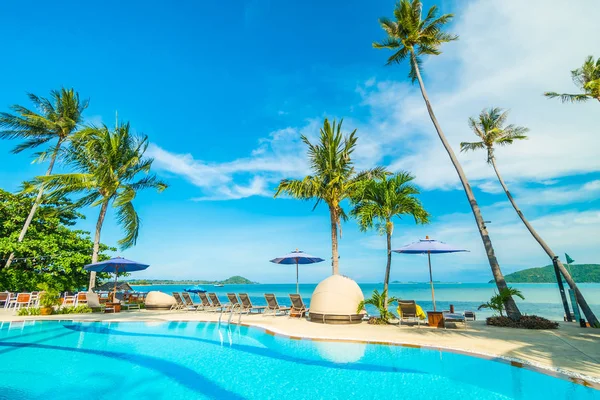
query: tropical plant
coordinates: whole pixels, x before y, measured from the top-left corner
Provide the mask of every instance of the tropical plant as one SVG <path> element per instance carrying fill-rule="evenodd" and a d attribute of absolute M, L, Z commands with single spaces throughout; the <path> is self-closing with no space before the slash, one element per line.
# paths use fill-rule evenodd
<path fill-rule="evenodd" d="M 576 294 L 577 300 L 588 320 L 593 325 L 598 323 L 598 319 L 589 306 L 575 282 L 560 260 L 528 221 L 517 205 L 498 169 L 494 152 L 494 145 L 504 146 L 512 144 L 516 140 L 528 139 L 525 133 L 529 130 L 523 127 L 512 125 L 505 125 L 509 113 L 499 108 L 490 108 L 482 111 L 477 119 L 469 118 L 469 126 L 480 140 L 476 142 L 461 142 L 461 151 L 486 150 L 487 154 L 487 162 L 492 166 L 501 185 L 506 195 L 516 212 L 531 234 L 551 259 L 555 260 L 560 271 L 571 288 Z"/>
<path fill-rule="evenodd" d="M 39 297 L 39 304 L 41 308 L 50 308 L 56 305 L 60 305 L 60 295 L 57 289 L 47 283 L 42 283 L 38 285 L 39 290 L 41 291 Z"/>
<path fill-rule="evenodd" d="M 50 158 L 49 166 L 46 172 L 47 176 L 51 174 L 62 145 L 69 141 L 81 122 L 83 111 L 88 107 L 88 101 L 80 101 L 79 94 L 72 89 L 63 88 L 59 91 L 51 91 L 50 99 L 39 97 L 33 94 L 27 95 L 36 108 L 37 112 L 20 105 L 13 105 L 11 108 L 14 113 L 0 113 L 0 139 L 16 139 L 25 140 L 13 149 L 13 153 L 19 153 L 25 150 L 33 149 L 50 142 L 55 142 L 50 148 L 37 153 L 37 162 Z M 40 187 L 35 200 L 24 223 L 17 239 L 18 244 L 22 242 L 37 210 L 41 203 L 44 189 Z M 3 267 L 9 268 L 14 258 L 14 252 L 10 254 Z"/>
<path fill-rule="evenodd" d="M 156 178 L 150 171 L 153 159 L 144 157 L 148 144 L 148 137 L 131 134 L 129 122 L 110 131 L 108 127 L 89 127 L 81 131 L 65 155 L 66 162 L 78 172 L 51 175 L 37 178 L 42 186 L 52 191 L 52 195 L 84 194 L 76 203 L 77 206 L 101 206 L 96 226 L 92 256 L 92 263 L 98 262 L 101 231 L 109 204 L 116 208 L 116 219 L 123 229 L 125 236 L 117 242 L 122 250 L 135 245 L 139 234 L 140 220 L 133 203 L 138 191 L 145 189 L 154 188 L 160 192 L 167 188 L 166 184 Z M 91 271 L 89 289 L 95 287 L 96 273 Z M 146 174 L 139 180 L 139 174 Z"/>
<path fill-rule="evenodd" d="M 331 125 L 326 118 L 320 132 L 320 140 L 318 144 L 312 144 L 306 136 L 302 135 L 302 140 L 308 147 L 308 154 L 313 175 L 309 175 L 302 179 L 283 179 L 278 186 L 274 198 L 284 193 L 298 199 L 306 200 L 317 199 L 313 211 L 322 201 L 328 205 L 330 216 L 332 251 L 332 274 L 339 274 L 338 245 L 338 228 L 341 236 L 341 220 L 347 220 L 347 216 L 341 205 L 342 201 L 349 198 L 361 182 L 374 177 L 382 177 L 385 173 L 382 167 L 356 173 L 351 156 L 357 143 L 356 129 L 347 136 L 342 135 L 342 121 L 338 123 L 334 120 Z"/>
<path fill-rule="evenodd" d="M 545 97 L 554 98 L 559 97 L 563 103 L 568 102 L 584 102 L 590 99 L 595 99 L 600 101 L 600 57 L 595 62 L 593 56 L 589 55 L 586 59 L 582 67 L 571 71 L 572 80 L 575 84 L 583 93 L 575 94 L 569 94 L 553 92 L 544 92 Z"/>
<path fill-rule="evenodd" d="M 416 196 L 420 193 L 417 187 L 411 183 L 415 178 L 407 172 L 401 172 L 389 177 L 385 176 L 379 179 L 372 179 L 359 186 L 352 199 L 354 207 L 350 214 L 357 219 L 361 231 L 365 232 L 375 227 L 381 235 L 386 235 L 387 243 L 387 261 L 384 280 L 383 303 L 387 303 L 385 297 L 387 293 L 389 283 L 392 257 L 391 240 L 394 228 L 393 218 L 412 217 L 417 224 L 424 224 L 429 222 L 429 215 Z"/>
<path fill-rule="evenodd" d="M 440 48 L 442 44 L 456 40 L 457 36 L 443 32 L 443 28 L 453 17 L 452 13 L 439 16 L 437 6 L 432 6 L 423 20 L 422 15 L 422 4 L 420 0 L 401 0 L 396 6 L 394 12 L 394 20 L 382 17 L 379 21 L 381 26 L 387 34 L 387 38 L 381 42 L 372 44 L 375 48 L 393 50 L 394 52 L 388 59 L 387 64 L 401 63 L 407 59 L 410 63 L 410 71 L 409 75 L 413 82 L 418 81 L 420 89 L 430 117 L 439 137 L 457 172 L 472 210 L 483 242 L 494 279 L 499 290 L 507 287 L 500 267 L 480 209 L 470 185 L 462 168 L 454 152 L 446 138 L 437 120 L 427 94 L 420 72 L 422 56 L 441 54 Z M 506 299 L 506 307 L 508 315 L 512 318 L 518 319 L 521 314 L 514 300 L 509 295 Z"/>
<path fill-rule="evenodd" d="M 482 304 L 478 307 L 478 311 L 484 308 L 487 308 L 499 313 L 500 316 L 503 316 L 503 311 L 505 310 L 506 298 L 515 296 L 520 298 L 524 301 L 524 297 L 521 292 L 517 289 L 510 287 L 502 289 L 499 293 L 495 291 L 495 293 L 488 302 Z"/>
<path fill-rule="evenodd" d="M 87 284 L 89 275 L 83 267 L 91 262 L 93 243 L 88 233 L 74 227 L 84 216 L 75 211 L 72 202 L 64 198 L 51 198 L 45 196 L 31 223 L 26 239 L 20 243 L 15 240 L 35 199 L 36 193 L 27 194 L 23 193 L 13 194 L 0 189 L 0 262 L 2 266 L 11 253 L 15 254 L 11 268 L 0 268 L 0 288 L 14 292 L 30 292 L 36 290 L 39 283 L 49 282 L 60 291 L 76 291 Z M 109 258 L 105 252 L 112 249 L 100 243 L 99 261 Z"/>
<path fill-rule="evenodd" d="M 371 297 L 360 302 L 357 309 L 357 313 L 361 313 L 365 309 L 365 305 L 372 305 L 378 310 L 380 314 L 379 318 L 379 322 L 384 323 L 388 323 L 390 319 L 394 317 L 394 314 L 388 310 L 390 304 L 399 300 L 393 296 L 388 298 L 387 294 L 387 290 L 385 290 L 380 294 L 378 290 L 374 290 Z"/>

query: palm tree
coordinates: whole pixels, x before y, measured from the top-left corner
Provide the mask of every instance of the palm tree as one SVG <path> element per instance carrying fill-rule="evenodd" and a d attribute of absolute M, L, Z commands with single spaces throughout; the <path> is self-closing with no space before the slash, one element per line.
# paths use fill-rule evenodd
<path fill-rule="evenodd" d="M 45 188 L 51 190 L 51 195 L 82 194 L 81 198 L 76 202 L 77 206 L 101 206 L 96 226 L 92 259 L 92 263 L 98 262 L 101 231 L 109 204 L 116 208 L 116 219 L 123 228 L 125 236 L 117 242 L 122 250 L 135 245 L 139 234 L 140 220 L 133 203 L 138 191 L 154 187 L 161 193 L 168 185 L 158 180 L 154 174 L 149 174 L 154 159 L 143 157 L 148 145 L 147 136 L 137 136 L 130 133 L 130 125 L 128 123 L 117 127 L 112 132 L 105 126 L 100 128 L 90 127 L 82 130 L 77 136 L 65 157 L 67 163 L 74 168 L 77 172 L 38 177 L 37 181 Z M 89 287 L 90 291 L 95 285 L 95 272 L 91 272 Z M 146 175 L 138 180 L 141 173 Z"/>
<path fill-rule="evenodd" d="M 395 297 L 388 298 L 386 289 L 380 294 L 378 290 L 374 290 L 371 297 L 360 302 L 357 308 L 357 314 L 359 314 L 365 309 L 365 305 L 370 305 L 375 307 L 379 311 L 380 315 L 378 322 L 383 324 L 387 324 L 394 315 L 392 312 L 388 311 L 389 305 L 396 301 L 400 300 Z"/>
<path fill-rule="evenodd" d="M 308 147 L 308 154 L 311 168 L 314 174 L 301 179 L 283 179 L 278 186 L 274 198 L 284 193 L 294 198 L 305 200 L 317 199 L 313 211 L 322 200 L 328 205 L 330 216 L 332 251 L 332 274 L 339 274 L 338 251 L 338 227 L 341 235 L 341 220 L 347 220 L 347 216 L 341 205 L 342 201 L 349 198 L 360 183 L 367 179 L 384 175 L 383 167 L 356 173 L 351 157 L 351 155 L 355 148 L 357 139 L 355 130 L 346 137 L 341 133 L 342 120 L 337 124 L 335 119 L 331 125 L 326 118 L 320 132 L 320 142 L 314 145 L 302 134 L 301 139 Z"/>
<path fill-rule="evenodd" d="M 358 220 L 359 228 L 364 232 L 376 226 L 380 234 L 385 234 L 387 239 L 387 263 L 385 272 L 383 294 L 383 304 L 387 304 L 387 297 L 392 257 L 391 240 L 394 228 L 393 218 L 400 218 L 404 215 L 413 217 L 416 223 L 423 224 L 429 222 L 429 215 L 416 196 L 420 193 L 417 187 L 411 183 L 415 178 L 406 172 L 401 172 L 389 177 L 385 176 L 377 180 L 370 180 L 361 185 L 353 198 L 354 207 L 350 213 Z"/>
<path fill-rule="evenodd" d="M 554 92 L 544 92 L 545 97 L 554 98 L 559 97 L 563 103 L 568 102 L 584 102 L 590 99 L 595 99 L 600 101 L 600 57 L 595 62 L 593 56 L 588 56 L 584 62 L 582 67 L 571 71 L 572 79 L 575 84 L 583 93 L 577 94 L 561 94 Z"/>
<path fill-rule="evenodd" d="M 469 125 L 481 141 L 475 142 L 465 142 L 461 143 L 461 151 L 470 151 L 482 149 L 487 151 L 487 162 L 491 164 L 503 189 L 516 212 L 531 234 L 544 250 L 551 259 L 556 262 L 560 271 L 571 288 L 575 293 L 578 302 L 591 325 L 596 325 L 598 320 L 590 308 L 571 276 L 562 263 L 546 243 L 539 235 L 522 213 L 508 189 L 497 167 L 494 152 L 494 146 L 497 145 L 503 146 L 510 145 L 516 140 L 528 139 L 525 133 L 529 130 L 523 127 L 512 125 L 504 126 L 507 120 L 508 112 L 498 108 L 492 108 L 482 111 L 477 119 L 469 118 Z"/>
<path fill-rule="evenodd" d="M 37 154 L 37 161 L 43 161 L 49 156 L 50 162 L 46 173 L 46 177 L 51 174 L 62 145 L 69 141 L 81 122 L 83 111 L 88 107 L 88 101 L 80 101 L 79 94 L 72 89 L 63 88 L 59 91 L 52 91 L 49 98 L 41 98 L 33 94 L 27 95 L 37 109 L 37 112 L 19 105 L 14 105 L 10 108 L 15 114 L 0 112 L 0 139 L 16 139 L 25 140 L 13 149 L 13 154 L 38 147 L 49 142 L 55 142 L 50 148 Z M 19 235 L 17 241 L 22 242 L 37 210 L 41 203 L 44 190 L 40 187 L 36 197 Z M 3 268 L 9 268 L 14 258 L 14 252 L 11 252 Z"/>
<path fill-rule="evenodd" d="M 417 80 L 430 117 L 441 141 L 449 156 L 458 174 L 475 218 L 486 252 L 495 282 L 500 291 L 507 287 L 505 280 L 495 255 L 494 249 L 478 204 L 464 172 L 444 134 L 436 118 L 431 105 L 420 73 L 421 60 L 422 56 L 442 54 L 439 48 L 442 44 L 456 40 L 457 36 L 442 32 L 442 27 L 454 17 L 451 13 L 438 16 L 437 6 L 431 6 L 424 20 L 422 17 L 422 4 L 420 0 L 401 0 L 396 6 L 394 14 L 395 21 L 384 17 L 379 20 L 381 26 L 387 34 L 387 38 L 380 43 L 373 43 L 374 48 L 394 50 L 394 54 L 388 58 L 387 65 L 409 60 L 411 69 L 409 75 L 413 82 Z M 509 296 L 505 302 L 507 313 L 512 319 L 519 319 L 521 314 L 513 298 Z"/>

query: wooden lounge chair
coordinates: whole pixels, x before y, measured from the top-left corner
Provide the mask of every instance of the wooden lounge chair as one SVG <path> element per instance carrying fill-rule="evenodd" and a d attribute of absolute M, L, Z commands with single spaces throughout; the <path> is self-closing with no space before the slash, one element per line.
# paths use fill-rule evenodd
<path fill-rule="evenodd" d="M 201 303 L 194 303 L 190 296 L 190 294 L 186 292 L 182 292 L 181 295 L 183 298 L 187 307 L 192 307 L 196 311 L 203 306 L 202 305 Z"/>
<path fill-rule="evenodd" d="M 171 310 L 189 310 L 189 309 L 183 301 L 179 293 L 177 292 L 172 292 L 172 296 L 175 298 L 176 302 L 177 303 L 171 306 Z"/>
<path fill-rule="evenodd" d="M 231 310 L 232 306 L 230 303 L 222 304 L 216 294 L 217 293 L 208 293 L 208 295 L 213 305 L 213 308 L 217 311 L 226 312 Z"/>
<path fill-rule="evenodd" d="M 419 327 L 421 321 L 417 314 L 416 304 L 414 300 L 398 300 L 398 306 L 400 310 L 399 315 L 399 327 L 402 323 L 402 321 L 408 321 L 412 320 L 414 323 L 415 319 Z"/>
<path fill-rule="evenodd" d="M 241 304 L 238 299 L 235 293 L 228 293 L 226 294 L 229 301 L 229 304 L 231 311 L 234 311 L 239 308 L 241 309 Z"/>
<path fill-rule="evenodd" d="M 268 306 L 254 306 L 251 301 L 247 293 L 239 293 L 239 297 L 241 302 L 241 310 L 245 312 L 250 313 L 255 310 L 258 314 L 259 313 L 263 312 L 267 307 Z"/>
<path fill-rule="evenodd" d="M 207 293 L 200 293 L 198 294 L 199 296 L 201 301 L 202 307 L 203 310 L 208 311 L 216 311 L 215 307 L 211 303 L 206 294 Z"/>
<path fill-rule="evenodd" d="M 272 313 L 277 316 L 281 311 L 284 315 L 289 312 L 291 308 L 289 307 L 281 307 L 278 303 L 276 296 L 273 294 L 265 294 L 264 296 L 267 303 L 267 306 L 264 312 L 265 317 L 268 313 Z"/>
<path fill-rule="evenodd" d="M 16 297 L 13 304 L 14 308 L 17 309 L 23 307 L 30 307 L 31 303 L 31 293 L 18 293 Z M 9 306 L 10 308 L 10 303 Z"/>
<path fill-rule="evenodd" d="M 288 294 L 292 305 L 290 310 L 289 317 L 298 317 L 300 318 L 305 316 L 310 310 L 306 307 L 300 295 L 298 294 Z"/>

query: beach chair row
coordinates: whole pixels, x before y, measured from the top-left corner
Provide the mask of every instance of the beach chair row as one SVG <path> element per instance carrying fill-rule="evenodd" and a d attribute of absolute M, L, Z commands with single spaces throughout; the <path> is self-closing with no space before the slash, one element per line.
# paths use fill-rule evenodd
<path fill-rule="evenodd" d="M 200 303 L 194 302 L 188 292 L 181 293 L 173 292 L 172 294 L 176 301 L 176 304 L 172 306 L 172 310 L 202 311 L 215 312 L 236 312 L 248 314 L 253 313 L 263 313 L 263 315 L 287 315 L 293 317 L 303 317 L 310 311 L 305 305 L 300 295 L 294 294 L 289 295 L 291 306 L 281 306 L 274 294 L 263 294 L 267 304 L 266 306 L 259 306 L 253 305 L 251 300 L 247 293 L 227 293 L 228 302 L 222 303 L 216 293 L 199 293 Z"/>
<path fill-rule="evenodd" d="M 18 309 L 22 307 L 35 307 L 39 305 L 39 296 L 40 292 L 35 291 L 33 292 L 22 292 L 18 293 L 12 292 L 0 292 L 0 306 L 6 309 L 12 309 L 10 308 Z"/>

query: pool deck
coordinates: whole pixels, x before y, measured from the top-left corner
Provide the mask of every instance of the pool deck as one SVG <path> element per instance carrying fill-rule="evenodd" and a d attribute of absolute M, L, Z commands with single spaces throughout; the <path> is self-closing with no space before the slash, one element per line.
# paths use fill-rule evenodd
<path fill-rule="evenodd" d="M 370 325 L 365 322 L 355 325 L 325 325 L 285 316 L 264 316 L 263 315 L 242 315 L 241 324 L 262 328 L 271 334 L 287 336 L 293 339 L 336 340 L 405 345 L 412 347 L 425 347 L 478 355 L 478 356 L 510 363 L 514 366 L 536 370 L 555 375 L 566 374 L 575 382 L 600 389 L 600 330 L 588 328 L 584 329 L 570 323 L 561 323 L 560 328 L 556 330 L 530 330 L 492 327 L 486 326 L 484 321 L 469 322 L 466 330 L 459 324 L 457 328 L 439 329 L 424 326 L 390 325 L 384 326 Z M 137 321 L 143 322 L 172 321 L 219 321 L 219 313 L 184 311 L 130 311 L 113 314 L 79 314 L 27 317 L 16 316 L 13 311 L 0 310 L 0 322 L 32 320 L 65 320 L 114 322 Z M 227 323 L 228 314 L 223 314 L 223 322 Z M 237 313 L 231 323 L 237 323 L 238 317 Z"/>

